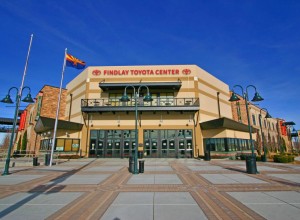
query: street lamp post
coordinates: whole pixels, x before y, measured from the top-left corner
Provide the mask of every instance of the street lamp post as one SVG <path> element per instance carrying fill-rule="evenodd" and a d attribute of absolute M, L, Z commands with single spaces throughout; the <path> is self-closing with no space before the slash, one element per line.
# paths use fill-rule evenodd
<path fill-rule="evenodd" d="M 16 105 L 14 117 L 13 122 L 12 133 L 10 139 L 5 166 L 4 173 L 3 171 L 2 175 L 9 175 L 9 170 L 11 151 L 13 147 L 14 137 L 17 122 L 19 107 L 21 99 L 22 93 L 25 88 L 29 89 L 29 92 L 27 96 L 22 100 L 23 102 L 32 103 L 34 102 L 32 98 L 30 93 L 31 91 L 29 87 L 25 86 L 19 92 L 18 88 L 14 87 L 11 87 L 8 92 L 8 93 L 5 98 L 1 100 L 1 102 L 9 104 L 12 104 L 13 102 L 10 97 L 10 93 L 12 89 L 15 89 L 17 91 L 16 100 Z"/>
<path fill-rule="evenodd" d="M 139 97 L 139 93 L 141 88 L 144 87 L 147 89 L 147 94 L 144 98 L 143 100 L 146 101 L 151 101 L 153 100 L 149 92 L 149 88 L 147 86 L 143 85 L 139 86 L 137 90 L 137 91 L 135 90 L 137 89 L 133 86 L 130 85 L 125 87 L 123 96 L 121 97 L 120 101 L 125 102 L 131 101 L 127 94 L 127 89 L 128 87 L 132 87 L 134 91 L 135 109 L 135 146 L 133 160 L 134 158 L 134 167 L 133 174 L 138 174 L 137 160 L 138 156 L 138 130 L 137 126 L 138 122 L 138 108 L 137 104 Z"/>
<path fill-rule="evenodd" d="M 252 136 L 252 128 L 250 122 L 250 118 L 248 106 L 248 88 L 251 87 L 255 89 L 255 94 L 252 100 L 250 101 L 255 102 L 264 100 L 259 94 L 256 89 L 256 87 L 252 85 L 248 85 L 246 88 L 245 93 L 243 87 L 239 85 L 235 85 L 234 88 L 237 87 L 241 88 L 244 100 L 245 100 L 246 109 L 248 124 L 249 134 L 250 138 L 251 152 L 251 158 L 247 157 L 246 160 L 247 173 L 249 173 L 253 174 L 257 173 L 256 160 L 256 158 L 254 152 L 254 146 Z M 232 93 L 232 94 L 229 100 L 231 102 L 235 101 L 239 101 L 240 99 L 233 90 Z"/>
<path fill-rule="evenodd" d="M 260 108 L 259 120 L 261 135 L 261 139 L 263 140 L 261 140 L 263 148 L 264 153 L 262 157 L 262 162 L 266 162 L 267 161 L 266 156 L 267 156 L 266 153 L 267 155 L 266 147 L 264 141 L 264 135 L 262 130 L 262 126 L 261 119 L 262 121 L 262 117 L 261 113 L 263 109 L 264 111 L 265 109 L 266 113 L 265 119 L 270 118 L 271 118 L 271 115 L 269 114 L 267 109 L 266 108 L 262 108 L 261 110 Z"/>

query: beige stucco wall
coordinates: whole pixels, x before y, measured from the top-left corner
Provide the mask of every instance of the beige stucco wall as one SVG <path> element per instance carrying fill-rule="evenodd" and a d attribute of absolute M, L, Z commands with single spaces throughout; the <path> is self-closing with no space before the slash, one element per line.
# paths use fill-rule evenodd
<path fill-rule="evenodd" d="M 90 121 L 87 114 L 81 114 L 81 99 L 92 99 L 107 98 L 107 93 L 99 88 L 99 82 L 110 83 L 169 82 L 174 82 L 181 81 L 182 85 L 179 91 L 174 93 L 177 98 L 200 98 L 200 104 L 199 112 L 193 113 L 186 112 L 182 114 L 175 112 L 165 113 L 167 112 L 158 112 L 154 114 L 151 112 L 144 112 L 141 116 L 141 127 L 139 133 L 139 142 L 143 142 L 142 129 L 193 129 L 195 153 L 203 154 L 203 135 L 199 126 L 199 122 L 219 118 L 217 96 L 217 92 L 219 92 L 221 117 L 225 117 L 232 118 L 231 105 L 227 100 L 229 99 L 229 86 L 206 71 L 195 65 L 160 65 L 158 66 L 92 66 L 87 68 L 71 81 L 67 85 L 68 94 L 67 98 L 66 117 L 69 113 L 71 96 L 72 95 L 71 121 L 85 124 L 83 130 L 77 134 L 81 137 L 82 150 L 87 149 L 89 129 L 133 129 L 135 124 L 134 117 L 134 112 L 125 113 L 121 112 L 100 114 L 96 113 L 90 114 Z"/>

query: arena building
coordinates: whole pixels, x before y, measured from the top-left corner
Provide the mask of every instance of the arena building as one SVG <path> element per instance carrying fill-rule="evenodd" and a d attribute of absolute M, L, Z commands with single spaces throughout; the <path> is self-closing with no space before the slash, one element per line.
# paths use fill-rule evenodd
<path fill-rule="evenodd" d="M 199 67 L 195 65 L 162 65 L 160 66 L 95 66 L 86 68 L 80 74 L 67 84 L 66 106 L 65 121 L 82 126 L 80 130 L 70 130 L 66 133 L 61 129 L 58 139 L 62 140 L 69 139 L 81 141 L 74 147 L 65 147 L 65 141 L 57 141 L 55 150 L 62 151 L 78 151 L 82 156 L 91 157 L 108 157 L 121 158 L 130 156 L 137 143 L 139 153 L 146 157 L 186 158 L 203 156 L 208 149 L 212 150 L 211 154 L 228 154 L 243 150 L 250 150 L 248 127 L 244 124 L 232 120 L 232 108 L 229 99 L 230 92 L 228 85 Z M 44 138 L 41 145 L 48 146 L 44 142 L 48 140 Z M 37 132 L 44 132 L 45 128 L 40 128 Z M 138 144 L 135 137 L 137 127 Z M 150 100 L 148 92 L 152 95 Z M 123 99 L 125 94 L 127 100 Z"/>

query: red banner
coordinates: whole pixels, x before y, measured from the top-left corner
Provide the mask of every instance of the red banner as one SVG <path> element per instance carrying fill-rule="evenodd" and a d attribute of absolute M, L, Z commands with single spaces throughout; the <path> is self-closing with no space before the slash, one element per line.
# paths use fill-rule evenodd
<path fill-rule="evenodd" d="M 284 121 L 280 121 L 280 125 L 281 133 L 282 135 L 287 136 L 287 129 L 285 125 L 283 125 Z"/>
<path fill-rule="evenodd" d="M 18 131 L 24 130 L 26 121 L 27 111 L 28 110 L 24 110 L 21 115 L 20 117 L 20 121 Z"/>

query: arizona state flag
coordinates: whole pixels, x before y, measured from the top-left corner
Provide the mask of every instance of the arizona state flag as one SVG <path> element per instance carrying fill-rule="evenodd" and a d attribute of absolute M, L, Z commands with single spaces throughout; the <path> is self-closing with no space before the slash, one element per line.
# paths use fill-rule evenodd
<path fill-rule="evenodd" d="M 80 60 L 69 54 L 66 54 L 66 65 L 70 67 L 73 67 L 77 69 L 81 69 L 85 68 L 86 63 L 85 62 Z"/>

